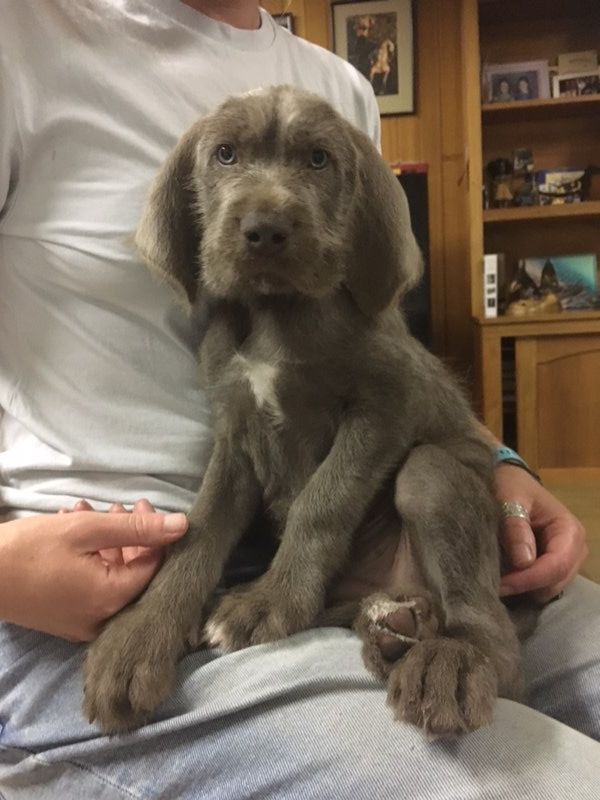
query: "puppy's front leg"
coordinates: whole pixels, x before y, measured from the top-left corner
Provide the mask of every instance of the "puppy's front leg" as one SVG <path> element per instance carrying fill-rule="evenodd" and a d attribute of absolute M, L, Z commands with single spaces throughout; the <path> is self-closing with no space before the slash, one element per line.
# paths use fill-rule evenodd
<path fill-rule="evenodd" d="M 233 454 L 226 443 L 217 441 L 196 501 L 190 515 L 190 528 L 186 536 L 171 548 L 162 567 L 142 597 L 108 622 L 98 639 L 88 649 L 85 666 L 85 691 L 84 710 L 90 721 L 96 720 L 103 730 L 110 733 L 128 730 L 145 722 L 160 702 L 168 695 L 175 681 L 177 664 L 185 649 L 187 639 L 199 623 L 203 608 L 220 579 L 227 556 L 253 517 L 259 502 L 259 487 L 250 464 L 240 454 Z"/>
<path fill-rule="evenodd" d="M 330 452 L 292 504 L 279 548 L 270 568 L 260 579 L 225 596 L 207 624 L 207 637 L 210 642 L 227 650 L 235 650 L 249 645 L 273 640 L 310 627 L 324 606 L 326 589 L 333 577 L 344 565 L 353 535 L 386 477 L 397 463 L 398 441 L 390 441 L 389 426 L 366 416 L 349 415 L 341 425 Z"/>

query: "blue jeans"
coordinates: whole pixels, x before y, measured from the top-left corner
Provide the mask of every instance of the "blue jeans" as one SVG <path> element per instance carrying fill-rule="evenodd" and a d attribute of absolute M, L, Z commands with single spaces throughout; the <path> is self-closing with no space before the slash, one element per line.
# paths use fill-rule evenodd
<path fill-rule="evenodd" d="M 383 690 L 362 666 L 359 640 L 349 631 L 332 628 L 305 632 L 283 641 L 224 656 L 211 652 L 197 652 L 181 661 L 177 691 L 160 710 L 156 721 L 130 735 L 108 739 L 87 723 L 80 712 L 83 647 L 10 625 L 0 626 L 0 796 L 5 800 L 110 800 L 140 798 L 235 800 L 243 798 L 335 799 L 458 798 L 572 799 L 600 798 L 600 612 L 600 587 L 579 577 L 561 600 L 546 607 L 538 630 L 525 647 L 525 660 L 531 691 L 531 707 L 500 700 L 493 725 L 452 741 L 428 741 L 418 729 L 393 721 Z"/>

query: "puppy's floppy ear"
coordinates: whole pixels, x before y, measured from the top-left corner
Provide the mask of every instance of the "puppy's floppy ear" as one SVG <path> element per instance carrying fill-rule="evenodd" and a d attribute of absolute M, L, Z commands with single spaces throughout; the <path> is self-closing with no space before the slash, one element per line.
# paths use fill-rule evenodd
<path fill-rule="evenodd" d="M 180 291 L 184 290 L 191 305 L 196 298 L 200 268 L 199 253 L 202 229 L 192 178 L 195 161 L 196 146 L 201 130 L 201 123 L 196 123 L 182 138 L 164 163 L 151 188 L 135 237 L 135 243 L 139 252 L 150 268 Z"/>
<path fill-rule="evenodd" d="M 350 240 L 349 259 L 346 284 L 360 309 L 369 316 L 375 315 L 384 309 L 398 296 L 404 293 L 417 284 L 422 274 L 423 267 L 421 254 L 411 228 L 409 208 L 405 194 L 397 178 L 382 158 L 368 137 L 356 129 L 353 133 L 354 143 L 358 151 L 357 186 L 352 213 L 349 222 Z"/>

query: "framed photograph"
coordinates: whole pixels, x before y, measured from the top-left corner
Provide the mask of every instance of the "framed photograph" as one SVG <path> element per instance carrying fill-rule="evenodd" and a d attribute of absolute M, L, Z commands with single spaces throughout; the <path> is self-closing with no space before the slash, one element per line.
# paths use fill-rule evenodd
<path fill-rule="evenodd" d="M 553 97 L 574 97 L 600 94 L 600 71 L 597 67 L 595 70 L 578 73 L 561 74 L 553 76 Z"/>
<path fill-rule="evenodd" d="M 415 114 L 414 87 L 414 51 L 413 6 L 412 0 L 370 0 L 366 2 L 334 2 L 332 6 L 333 20 L 334 52 L 352 64 L 372 85 L 382 115 Z"/>
<path fill-rule="evenodd" d="M 505 103 L 529 100 L 550 98 L 549 66 L 547 61 L 531 61 L 514 63 L 485 65 L 483 71 L 482 99 L 484 103 Z"/>
<path fill-rule="evenodd" d="M 282 13 L 284 14 L 274 15 L 273 18 L 277 24 L 289 31 L 290 33 L 294 33 L 294 16 L 290 13 Z"/>

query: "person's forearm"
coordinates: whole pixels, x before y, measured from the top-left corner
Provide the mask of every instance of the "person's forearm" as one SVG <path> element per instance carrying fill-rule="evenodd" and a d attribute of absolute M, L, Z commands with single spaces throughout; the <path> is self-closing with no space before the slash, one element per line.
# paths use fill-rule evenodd
<path fill-rule="evenodd" d="M 5 621 L 12 621 L 11 605 L 12 589 L 12 567 L 10 555 L 10 523 L 2 523 L 0 526 L 0 620 Z"/>

